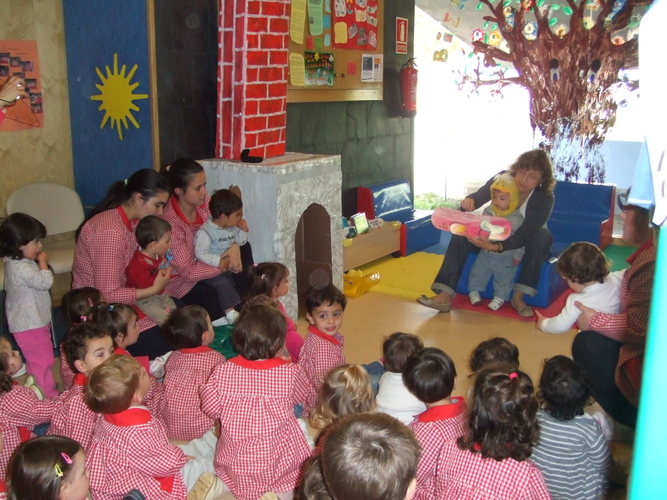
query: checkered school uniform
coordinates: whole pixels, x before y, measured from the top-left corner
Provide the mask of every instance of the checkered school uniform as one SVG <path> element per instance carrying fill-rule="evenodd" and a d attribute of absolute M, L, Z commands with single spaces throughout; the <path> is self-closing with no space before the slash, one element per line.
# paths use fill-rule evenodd
<path fill-rule="evenodd" d="M 314 403 L 316 396 L 314 389 L 299 366 L 279 358 L 251 361 L 241 356 L 236 356 L 215 368 L 208 382 L 201 390 L 202 410 L 213 419 L 220 418 L 221 434 L 217 445 L 214 465 L 217 474 L 239 500 L 254 500 L 267 491 L 279 493 L 294 490 L 299 478 L 301 465 L 310 454 L 310 448 L 294 416 L 293 406 L 300 402 L 308 411 Z"/>
<path fill-rule="evenodd" d="M 180 448 L 170 444 L 163 426 L 159 421 L 152 418 L 146 407 L 132 407 L 124 411 L 114 414 L 104 414 L 98 421 L 87 454 L 87 468 L 89 472 L 90 488 L 94 500 L 119 500 L 132 489 L 137 489 L 148 499 L 153 500 L 182 499 L 186 498 L 187 492 L 181 477 L 181 469 L 188 460 Z"/>
<path fill-rule="evenodd" d="M 195 348 L 188 348 L 174 351 L 165 365 L 164 390 L 164 401 L 161 414 L 169 438 L 188 441 L 199 438 L 214 426 L 214 420 L 202 412 L 199 390 L 208 380 L 215 367 L 226 360 L 224 356 L 208 347 L 202 346 Z"/>
<path fill-rule="evenodd" d="M 64 390 L 70 389 L 73 384 L 75 374 L 71 368 L 68 362 L 61 343 L 59 357 L 60 361 L 60 372 L 63 383 Z"/>
<path fill-rule="evenodd" d="M 344 344 L 343 336 L 338 332 L 333 336 L 325 334 L 310 324 L 308 332 L 300 352 L 298 363 L 302 368 L 313 385 L 318 391 L 328 371 L 345 363 L 345 358 L 343 350 Z"/>
<path fill-rule="evenodd" d="M 172 228 L 172 235 L 171 248 L 173 256 L 172 264 L 172 278 L 166 289 L 170 296 L 180 298 L 187 294 L 199 281 L 220 275 L 219 269 L 197 261 L 195 255 L 194 240 L 195 234 L 199 228 L 210 215 L 208 207 L 209 197 L 207 196 L 204 203 L 196 208 L 196 222 L 189 222 L 181 210 L 176 196 L 172 196 L 170 200 L 165 207 L 162 217 L 169 222 Z"/>
<path fill-rule="evenodd" d="M 454 440 L 444 444 L 438 463 L 436 475 L 436 486 L 434 499 L 498 499 L 531 500 L 550 499 L 542 474 L 535 464 L 531 460 L 519 461 L 509 458 L 499 461 L 489 458 L 483 458 L 481 453 L 460 449 Z"/>
<path fill-rule="evenodd" d="M 85 375 L 79 373 L 74 376 L 73 386 L 68 390 L 64 391 L 56 401 L 57 402 L 47 434 L 52 435 L 60 435 L 68 437 L 80 443 L 85 450 L 88 448 L 93 431 L 100 415 L 94 412 L 86 405 L 84 397 L 86 379 Z"/>
<path fill-rule="evenodd" d="M 56 399 L 47 399 L 40 401 L 32 390 L 14 382 L 10 391 L 0 393 L 0 430 L 4 440 L 4 444 L 0 453 L 0 480 L 4 480 L 7 467 L 10 458 L 15 449 L 21 442 L 26 441 L 32 437 L 32 428 L 36 425 L 50 421 L 56 406 Z"/>
<path fill-rule="evenodd" d="M 415 496 L 416 500 L 429 500 L 435 498 L 435 481 L 438 459 L 444 443 L 456 439 L 463 434 L 466 423 L 465 416 L 466 406 L 463 397 L 451 398 L 451 404 L 434 406 L 417 415 L 409 426 L 413 431 L 420 444 L 422 451 L 417 471 L 417 488 Z"/>
<path fill-rule="evenodd" d="M 74 256 L 72 288 L 93 287 L 98 289 L 106 302 L 117 302 L 127 304 L 136 304 L 136 289 L 126 287 L 125 270 L 130 262 L 134 253 L 138 248 L 134 233 L 138 221 L 130 222 L 121 206 L 101 212 L 86 222 L 79 235 Z M 144 331 L 158 324 L 152 320 L 140 314 L 141 319 L 136 323 L 140 331 Z"/>

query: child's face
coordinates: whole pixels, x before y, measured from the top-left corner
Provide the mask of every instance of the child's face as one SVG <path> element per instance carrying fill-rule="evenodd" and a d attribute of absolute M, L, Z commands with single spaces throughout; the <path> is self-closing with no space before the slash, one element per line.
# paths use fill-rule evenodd
<path fill-rule="evenodd" d="M 75 360 L 74 364 L 78 371 L 85 375 L 89 373 L 95 368 L 101 364 L 113 354 L 114 347 L 111 336 L 108 335 L 100 338 L 87 339 L 86 343 L 87 351 L 83 359 L 79 360 Z"/>
<path fill-rule="evenodd" d="M 272 294 L 272 298 L 278 298 L 284 296 L 288 293 L 289 288 L 288 281 L 288 275 L 285 275 L 278 284 L 278 285 L 274 287 Z"/>
<path fill-rule="evenodd" d="M 506 192 L 497 189 L 492 189 L 492 205 L 500 210 L 508 210 L 510 203 L 510 194 Z"/>
<path fill-rule="evenodd" d="M 150 244 L 150 251 L 159 257 L 164 257 L 170 248 L 172 235 L 171 231 L 166 231 L 160 239 Z"/>
<path fill-rule="evenodd" d="M 73 465 L 66 478 L 61 484 L 59 500 L 83 500 L 87 498 L 89 487 L 89 482 L 88 473 L 85 467 L 85 456 L 83 451 L 79 450 L 72 458 Z"/>
<path fill-rule="evenodd" d="M 18 372 L 23 366 L 23 361 L 20 352 L 17 350 L 13 350 L 11 344 L 7 341 L 0 341 L 0 353 L 4 353 L 7 354 L 8 370 L 7 374 L 12 376 Z"/>
<path fill-rule="evenodd" d="M 19 247 L 23 254 L 23 257 L 30 260 L 35 260 L 38 254 L 42 248 L 42 243 L 40 239 L 36 239 L 31 241 L 28 243 Z"/>
<path fill-rule="evenodd" d="M 137 316 L 131 313 L 127 323 L 126 333 L 124 337 L 120 333 L 116 338 L 116 343 L 121 347 L 125 348 L 136 343 L 139 337 L 139 330 L 137 326 Z"/>
<path fill-rule="evenodd" d="M 344 310 L 341 305 L 337 303 L 331 304 L 323 305 L 314 308 L 312 312 L 307 314 L 306 316 L 310 324 L 314 326 L 322 332 L 333 336 L 338 332 L 342 323 Z"/>
<path fill-rule="evenodd" d="M 243 209 L 238 210 L 233 212 L 228 216 L 222 213 L 217 219 L 213 220 L 215 224 L 223 228 L 227 228 L 236 227 L 239 223 L 243 217 Z"/>

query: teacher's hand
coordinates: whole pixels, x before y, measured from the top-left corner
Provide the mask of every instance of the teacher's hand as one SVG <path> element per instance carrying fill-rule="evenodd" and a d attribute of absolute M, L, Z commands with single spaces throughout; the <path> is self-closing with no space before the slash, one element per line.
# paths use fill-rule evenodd
<path fill-rule="evenodd" d="M 586 306 L 579 301 L 575 301 L 575 305 L 581 312 L 577 320 L 577 327 L 581 330 L 585 330 L 592 317 L 597 311 L 593 309 Z"/>
<path fill-rule="evenodd" d="M 460 205 L 460 209 L 467 212 L 475 210 L 475 203 L 473 199 L 471 198 L 466 198 L 461 201 Z"/>
<path fill-rule="evenodd" d="M 475 246 L 483 250 L 493 251 L 497 251 L 498 247 L 496 243 L 488 240 L 488 238 L 472 237 L 467 237 L 468 241 Z"/>

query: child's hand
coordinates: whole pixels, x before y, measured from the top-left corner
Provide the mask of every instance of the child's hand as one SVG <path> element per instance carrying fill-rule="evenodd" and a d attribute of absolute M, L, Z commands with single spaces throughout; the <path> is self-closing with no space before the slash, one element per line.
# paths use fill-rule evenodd
<path fill-rule="evenodd" d="M 533 311 L 535 315 L 536 319 L 536 327 L 541 330 L 541 323 L 544 318 L 545 320 L 545 316 L 535 309 Z"/>
<path fill-rule="evenodd" d="M 229 265 L 228 270 L 233 273 L 238 273 L 242 271 L 242 266 L 240 252 L 240 247 L 235 243 L 230 246 L 225 255 L 229 256 Z"/>
<path fill-rule="evenodd" d="M 245 232 L 249 232 L 247 222 L 243 217 L 239 222 L 237 226 L 240 230 Z"/>
<path fill-rule="evenodd" d="M 42 250 L 37 254 L 36 259 L 37 262 L 40 269 L 41 270 L 47 270 L 48 268 L 48 253 Z"/>
<path fill-rule="evenodd" d="M 229 270 L 229 255 L 225 254 L 223 254 L 220 258 L 219 265 L 218 263 L 218 268 L 221 272 L 225 272 Z"/>
<path fill-rule="evenodd" d="M 169 282 L 171 278 L 171 273 L 172 269 L 170 265 L 168 268 L 159 270 L 154 280 L 153 285 L 154 290 L 156 295 L 161 293 L 165 289 Z"/>

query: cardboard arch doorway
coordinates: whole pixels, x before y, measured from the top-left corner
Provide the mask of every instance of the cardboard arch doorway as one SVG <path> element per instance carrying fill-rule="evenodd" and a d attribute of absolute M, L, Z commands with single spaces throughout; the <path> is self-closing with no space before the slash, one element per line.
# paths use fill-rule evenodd
<path fill-rule="evenodd" d="M 306 290 L 311 286 L 330 283 L 332 280 L 331 229 L 331 221 L 329 213 L 322 205 L 313 203 L 303 213 L 298 223 L 295 235 L 295 255 L 297 290 L 300 317 L 305 315 L 305 311 L 303 298 Z"/>

